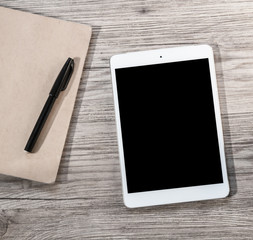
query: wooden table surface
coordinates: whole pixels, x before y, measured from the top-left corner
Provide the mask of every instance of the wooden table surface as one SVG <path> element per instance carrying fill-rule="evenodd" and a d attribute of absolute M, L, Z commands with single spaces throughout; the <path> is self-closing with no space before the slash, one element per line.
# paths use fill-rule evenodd
<path fill-rule="evenodd" d="M 6 239 L 253 239 L 253 2 L 238 0 L 201 1 L 197 0 L 175 0 L 171 1 L 161 0 L 131 0 L 127 1 L 105 0 L 98 1 L 94 0 L 0 0 L 0 5 L 29 12 L 90 25 L 94 28 L 90 46 L 81 81 L 56 183 L 48 185 L 1 175 L 0 180 L 0 239 Z M 112 55 L 130 51 L 154 49 L 195 44 L 211 44 L 214 50 L 224 133 L 229 179 L 231 190 L 229 197 L 225 199 L 159 206 L 136 209 L 128 209 L 123 205 L 119 162 L 109 60 Z"/>

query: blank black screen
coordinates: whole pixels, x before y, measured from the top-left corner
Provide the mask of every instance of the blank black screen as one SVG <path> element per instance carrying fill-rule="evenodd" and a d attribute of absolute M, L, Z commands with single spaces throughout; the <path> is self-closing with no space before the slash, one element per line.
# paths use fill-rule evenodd
<path fill-rule="evenodd" d="M 219 183 L 223 182 L 222 175 L 213 100 L 208 59 L 193 60 L 134 67 L 116 69 L 116 78 L 123 143 L 128 193 L 195 186 Z"/>

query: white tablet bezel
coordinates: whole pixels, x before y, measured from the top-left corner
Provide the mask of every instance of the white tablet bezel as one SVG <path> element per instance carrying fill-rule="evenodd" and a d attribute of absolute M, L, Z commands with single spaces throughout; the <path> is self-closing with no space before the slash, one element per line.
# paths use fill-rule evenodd
<path fill-rule="evenodd" d="M 194 45 L 196 46 L 191 46 L 172 48 L 154 50 L 128 53 L 113 56 L 110 61 L 111 69 L 114 101 L 116 121 L 117 132 L 122 181 L 124 202 L 126 206 L 131 208 L 174 203 L 221 198 L 228 196 L 229 192 L 229 186 L 227 173 L 222 126 L 221 119 L 217 86 L 213 53 L 212 48 L 208 45 Z M 124 155 L 120 119 L 116 82 L 115 69 L 120 68 L 148 65 L 171 62 L 175 62 L 198 59 L 202 59 L 204 58 L 208 58 L 210 71 L 216 120 L 220 153 L 223 181 L 223 183 L 217 184 L 178 188 L 134 193 L 128 193 L 124 159 Z M 134 83 L 128 83 L 133 85 L 134 88 Z"/>

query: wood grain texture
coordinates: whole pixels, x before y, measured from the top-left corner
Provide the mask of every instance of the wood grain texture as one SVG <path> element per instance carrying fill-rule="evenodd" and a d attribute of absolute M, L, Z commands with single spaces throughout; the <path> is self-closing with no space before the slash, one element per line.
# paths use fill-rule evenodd
<path fill-rule="evenodd" d="M 203 1 L 191 0 L 166 1 L 142 0 L 119 1 L 107 0 L 100 1 L 92 0 L 87 1 L 79 0 L 30 0 L 6 1 L 0 0 L 0 5 L 52 17 L 92 25 L 93 34 L 68 134 L 56 183 L 51 185 L 46 185 L 1 175 L 0 180 L 0 239 L 7 239 L 252 239 L 253 233 L 253 87 L 253 2 L 238 0 Z M 225 146 L 231 191 L 230 196 L 226 199 L 169 205 L 131 210 L 124 207 L 122 199 L 120 173 L 117 144 L 109 60 L 112 55 L 124 52 L 194 44 L 199 43 L 210 44 L 214 49 L 225 142 Z"/>

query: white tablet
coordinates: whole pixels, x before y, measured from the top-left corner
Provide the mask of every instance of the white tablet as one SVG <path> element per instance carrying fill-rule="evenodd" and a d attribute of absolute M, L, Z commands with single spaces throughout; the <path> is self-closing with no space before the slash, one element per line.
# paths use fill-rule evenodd
<path fill-rule="evenodd" d="M 120 160 L 123 188 L 123 196 L 125 205 L 130 208 L 173 203 L 220 198 L 226 197 L 229 193 L 229 187 L 224 150 L 224 145 L 220 112 L 214 62 L 212 47 L 206 45 L 191 46 L 156 50 L 137 52 L 116 55 L 111 58 L 111 69 Z"/>

